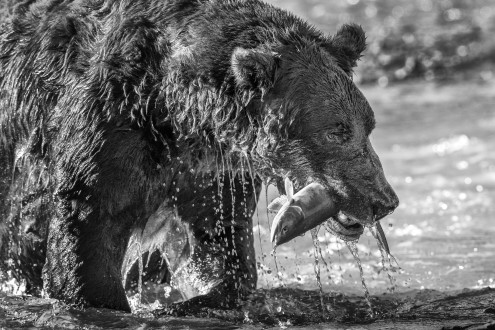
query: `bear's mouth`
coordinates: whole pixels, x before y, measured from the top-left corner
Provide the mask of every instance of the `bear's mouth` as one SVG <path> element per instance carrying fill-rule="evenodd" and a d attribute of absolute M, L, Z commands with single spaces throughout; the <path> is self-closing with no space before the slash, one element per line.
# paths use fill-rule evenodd
<path fill-rule="evenodd" d="M 277 213 L 273 221 L 271 231 L 271 241 L 277 246 L 289 241 L 320 225 L 324 225 L 328 231 L 345 241 L 357 241 L 364 231 L 364 226 L 370 226 L 373 234 L 387 253 L 390 253 L 386 237 L 379 221 L 370 222 L 365 219 L 359 219 L 339 207 L 335 197 L 322 185 L 316 182 L 309 183 L 294 195 L 294 186 L 298 187 L 287 177 L 285 185 L 287 196 L 282 196 L 272 201 L 267 209 L 271 212 Z"/>
<path fill-rule="evenodd" d="M 276 213 L 271 230 L 271 240 L 276 246 L 289 241 L 320 225 L 324 224 L 327 229 L 336 236 L 347 241 L 353 241 L 358 239 L 364 231 L 363 221 L 340 209 L 336 196 L 329 191 L 326 187 L 319 183 L 315 182 L 308 183 L 294 195 L 294 188 L 299 188 L 298 183 L 294 184 L 291 179 L 285 178 L 285 186 L 286 196 L 282 196 L 272 201 L 268 207 L 269 211 Z"/>
<path fill-rule="evenodd" d="M 364 231 L 364 227 L 362 223 L 367 223 L 367 221 L 361 221 L 357 218 L 346 212 L 340 209 L 337 215 L 331 217 L 326 219 L 321 219 L 322 223 L 325 223 L 326 227 L 331 233 L 340 238 L 346 241 L 353 241 L 358 239 L 362 235 Z M 286 192 L 286 194 L 294 195 L 294 191 L 298 192 L 311 183 L 315 180 L 309 179 L 303 184 L 296 178 L 287 177 L 286 180 L 288 180 L 292 186 L 293 192 Z M 285 187 L 286 191 L 288 186 L 286 182 Z"/>
<path fill-rule="evenodd" d="M 342 211 L 339 211 L 338 215 L 333 217 L 329 218 L 326 223 L 326 228 L 336 236 L 342 239 L 347 241 L 356 240 L 362 235 L 364 231 L 364 227 L 359 221 L 359 220 L 349 215 Z"/>

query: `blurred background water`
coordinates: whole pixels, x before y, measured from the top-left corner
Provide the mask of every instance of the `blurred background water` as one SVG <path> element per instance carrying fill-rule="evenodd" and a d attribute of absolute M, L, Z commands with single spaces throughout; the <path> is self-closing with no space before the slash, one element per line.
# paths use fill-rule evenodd
<path fill-rule="evenodd" d="M 467 77 L 484 80 L 491 80 L 493 76 L 492 67 L 495 60 L 495 40 L 492 36 L 495 31 L 495 6 L 492 0 L 479 0 L 475 1 L 455 0 L 340 0 L 333 1 L 321 0 L 268 0 L 267 2 L 294 12 L 306 19 L 322 30 L 331 34 L 342 24 L 352 22 L 360 23 L 367 33 L 369 47 L 356 72 L 356 81 L 367 83 L 377 83 L 381 86 L 386 86 L 390 83 L 416 78 L 432 81 L 456 80 Z"/>
<path fill-rule="evenodd" d="M 466 288 L 495 287 L 495 206 L 495 65 L 495 3 L 491 0 L 464 1 L 460 0 L 267 0 L 272 4 L 294 12 L 329 34 L 333 34 L 341 23 L 354 22 L 361 24 L 367 33 L 369 46 L 355 73 L 355 78 L 374 110 L 378 124 L 371 141 L 381 159 L 388 179 L 400 197 L 401 203 L 393 215 L 381 220 L 392 252 L 401 267 L 395 274 L 394 292 L 425 291 L 432 289 L 446 292 Z M 255 237 L 260 278 L 258 286 L 269 291 L 280 287 L 309 290 L 317 290 L 314 266 L 314 245 L 309 233 L 277 249 L 278 266 L 271 254 L 272 248 L 269 238 L 270 224 L 273 217 L 267 215 L 265 204 L 277 196 L 275 189 L 269 186 L 268 194 L 261 197 L 255 220 Z M 363 295 L 359 272 L 353 257 L 342 242 L 321 228 L 318 236 L 324 261 L 320 259 L 323 292 Z M 74 314 L 62 316 L 51 323 L 47 321 L 59 304 L 50 300 L 33 300 L 28 304 L 17 299 L 15 303 L 0 298 L 0 319 L 4 316 L 30 326 L 78 326 L 91 324 L 102 311 L 91 311 L 83 317 Z M 380 254 L 373 236 L 366 230 L 358 244 L 366 281 L 373 295 L 391 294 L 392 286 L 387 276 L 382 270 Z M 192 328 L 225 328 L 224 324 L 214 324 L 203 321 L 169 320 L 169 326 L 186 323 Z M 152 325 L 137 318 L 119 316 L 123 327 L 138 328 L 141 324 Z M 0 2 L 0 16 L 6 17 L 14 0 Z M 15 283 L 3 282 L 3 292 L 13 293 L 17 287 Z M 15 314 L 7 312 L 18 305 Z M 114 319 L 104 314 L 110 323 Z"/>

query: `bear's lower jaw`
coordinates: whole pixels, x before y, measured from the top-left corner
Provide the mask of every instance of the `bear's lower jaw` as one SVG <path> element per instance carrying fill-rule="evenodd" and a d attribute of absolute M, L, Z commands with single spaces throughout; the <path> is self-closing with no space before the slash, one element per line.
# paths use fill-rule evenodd
<path fill-rule="evenodd" d="M 327 224 L 327 228 L 331 230 L 336 236 L 346 241 L 350 241 L 357 240 L 361 236 L 364 231 L 364 227 L 358 220 L 351 217 L 340 211 L 338 216 L 328 219 Z"/>

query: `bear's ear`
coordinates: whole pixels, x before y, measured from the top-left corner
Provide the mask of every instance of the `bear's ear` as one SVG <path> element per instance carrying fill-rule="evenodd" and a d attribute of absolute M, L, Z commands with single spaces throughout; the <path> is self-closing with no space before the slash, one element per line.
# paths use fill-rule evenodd
<path fill-rule="evenodd" d="M 362 27 L 356 24 L 344 24 L 331 39 L 328 48 L 332 55 L 336 57 L 338 63 L 346 73 L 350 74 L 358 61 L 362 55 L 362 53 L 366 48 L 366 37 Z"/>
<path fill-rule="evenodd" d="M 257 48 L 253 49 L 247 49 L 239 47 L 234 50 L 231 59 L 231 65 L 237 85 L 240 87 L 255 89 L 260 89 L 264 91 L 273 85 L 275 78 L 275 72 L 278 65 L 278 54 L 266 49 L 261 49 Z"/>

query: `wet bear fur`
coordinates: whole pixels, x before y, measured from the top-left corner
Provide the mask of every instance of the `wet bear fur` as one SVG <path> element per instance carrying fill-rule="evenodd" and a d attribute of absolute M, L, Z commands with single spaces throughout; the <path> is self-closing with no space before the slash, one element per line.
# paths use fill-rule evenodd
<path fill-rule="evenodd" d="M 289 172 L 301 179 L 317 175 L 323 161 L 312 157 L 305 146 L 303 110 L 296 105 L 309 96 L 303 93 L 286 95 L 291 86 L 296 86 L 302 70 L 310 70 L 313 82 L 308 88 L 336 90 L 335 104 L 357 97 L 355 90 L 350 88 L 352 70 L 365 47 L 364 33 L 359 26 L 345 25 L 333 36 L 326 36 L 297 17 L 256 0 L 181 0 L 57 1 L 27 1 L 17 5 L 12 21 L 2 26 L 0 48 L 0 262 L 3 270 L 26 283 L 28 292 L 39 294 L 42 288 L 50 296 L 71 304 L 129 310 L 122 279 L 142 250 L 132 250 L 131 241 L 147 246 L 153 255 L 145 266 L 161 280 L 187 284 L 184 278 L 196 277 L 196 296 L 191 304 L 231 307 L 255 288 L 257 279 L 252 229 L 252 217 L 263 180 L 279 182 Z M 329 71 L 337 82 L 331 86 L 321 78 Z M 291 61 L 305 62 L 295 69 L 286 64 Z M 156 229 L 144 234 L 151 221 Z M 162 259 L 157 247 L 167 252 Z M 291 134 L 299 138 L 289 144 Z M 294 154 L 305 152 L 304 159 Z"/>

